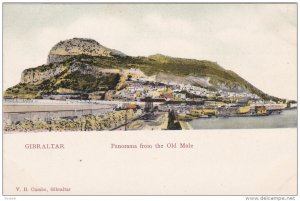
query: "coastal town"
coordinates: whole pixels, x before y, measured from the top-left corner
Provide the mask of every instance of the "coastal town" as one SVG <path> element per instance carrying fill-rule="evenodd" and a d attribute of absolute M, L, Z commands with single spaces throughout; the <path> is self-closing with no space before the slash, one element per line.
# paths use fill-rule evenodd
<path fill-rule="evenodd" d="M 120 70 L 121 77 L 118 90 L 101 90 L 91 93 L 78 92 L 53 94 L 43 96 L 42 99 L 30 99 L 26 100 L 18 99 L 5 99 L 4 104 L 4 125 L 5 131 L 54 131 L 81 130 L 83 131 L 92 130 L 180 130 L 193 129 L 188 122 L 195 119 L 206 118 L 254 117 L 273 115 L 280 115 L 282 111 L 297 108 L 297 101 L 280 100 L 276 102 L 263 100 L 255 94 L 237 90 L 235 92 L 223 90 L 212 90 L 207 87 L 197 86 L 189 84 L 183 83 L 164 81 L 157 81 L 154 77 L 146 76 L 138 69 L 133 68 L 128 70 Z"/>

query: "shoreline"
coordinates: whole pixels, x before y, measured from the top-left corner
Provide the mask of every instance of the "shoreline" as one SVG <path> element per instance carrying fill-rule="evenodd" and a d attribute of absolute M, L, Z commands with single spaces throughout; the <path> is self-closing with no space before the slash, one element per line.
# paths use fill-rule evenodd
<path fill-rule="evenodd" d="M 195 130 L 199 130 L 206 129 L 204 130 L 219 129 L 268 129 L 291 128 L 297 128 L 298 124 L 297 123 L 297 110 L 287 110 L 280 114 L 256 116 L 252 116 L 236 117 L 220 117 L 202 118 L 194 119 L 189 123 Z"/>
<path fill-rule="evenodd" d="M 179 121 L 180 127 L 181 125 L 181 130 L 194 130 L 194 129 L 191 125 L 191 124 L 185 121 Z"/>

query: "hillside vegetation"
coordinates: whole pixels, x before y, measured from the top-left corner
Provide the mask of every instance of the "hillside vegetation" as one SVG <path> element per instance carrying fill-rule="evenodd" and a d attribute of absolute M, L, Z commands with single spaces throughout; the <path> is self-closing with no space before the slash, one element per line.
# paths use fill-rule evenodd
<path fill-rule="evenodd" d="M 89 93 L 97 91 L 105 91 L 115 89 L 120 79 L 120 74 L 116 73 L 102 73 L 97 69 L 101 68 L 120 69 L 125 69 L 136 68 L 141 70 L 145 75 L 149 76 L 161 74 L 170 76 L 174 76 L 187 78 L 192 77 L 208 77 L 211 90 L 215 90 L 223 86 L 227 89 L 234 91 L 239 90 L 246 91 L 257 95 L 266 100 L 279 100 L 278 98 L 270 96 L 258 89 L 241 77 L 232 71 L 226 70 L 215 62 L 203 60 L 176 58 L 158 54 L 147 57 L 130 57 L 118 51 L 104 47 L 94 40 L 76 38 L 60 42 L 51 49 L 48 58 L 48 64 L 24 70 L 21 82 L 17 85 L 6 90 L 4 94 L 5 98 L 40 98 L 44 95 L 51 94 L 56 94 L 61 92 L 76 93 Z M 199 83 L 194 83 L 200 85 Z"/>
<path fill-rule="evenodd" d="M 211 78 L 210 82 L 213 85 L 217 85 L 222 83 L 228 86 L 232 85 L 233 86 L 237 85 L 252 93 L 256 94 L 262 98 L 267 99 L 278 100 L 278 98 L 269 95 L 265 93 L 258 89 L 234 72 L 229 70 L 226 70 L 220 66 L 215 62 L 204 60 L 187 59 L 179 58 L 175 58 L 158 54 L 147 57 L 116 57 L 94 57 L 85 55 L 81 55 L 76 57 L 71 58 L 70 60 L 75 61 L 79 61 L 87 63 L 93 65 L 105 68 L 115 68 L 122 69 L 137 68 L 143 71 L 147 76 L 155 75 L 158 73 L 162 73 L 174 75 L 179 76 L 206 76 Z"/>

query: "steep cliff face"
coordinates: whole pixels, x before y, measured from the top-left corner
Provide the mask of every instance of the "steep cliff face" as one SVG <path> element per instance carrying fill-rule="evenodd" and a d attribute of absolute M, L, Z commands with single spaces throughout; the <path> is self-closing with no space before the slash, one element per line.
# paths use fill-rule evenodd
<path fill-rule="evenodd" d="M 47 64 L 55 63 L 59 63 L 63 62 L 68 59 L 72 57 L 73 56 L 65 55 L 49 54 L 47 60 Z"/>
<path fill-rule="evenodd" d="M 87 64 L 80 62 L 76 62 L 72 64 L 69 68 L 69 69 L 71 72 L 75 72 L 77 71 L 81 73 L 82 74 L 86 74 L 95 75 L 99 73 L 100 69 L 97 67 Z"/>
<path fill-rule="evenodd" d="M 126 56 L 125 54 L 119 51 L 105 47 L 100 44 L 96 41 L 91 39 L 78 38 L 75 38 L 63 41 L 62 41 L 58 43 L 51 49 L 49 54 L 47 64 L 54 63 L 58 63 L 64 61 L 72 56 L 79 55 L 83 55 L 81 54 L 92 56 L 104 56 L 108 57 L 115 56 Z"/>
<path fill-rule="evenodd" d="M 70 65 L 71 66 L 66 66 L 62 64 L 58 64 L 52 65 L 54 64 L 40 66 L 40 67 L 29 69 L 27 69 L 22 72 L 21 81 L 20 83 L 29 84 L 39 84 L 44 81 L 52 78 L 59 75 L 64 71 L 68 71 L 69 73 L 76 72 L 87 75 L 95 75 L 99 73 L 100 69 L 97 67 L 87 64 L 80 62 L 75 62 Z"/>
<path fill-rule="evenodd" d="M 21 78 L 21 83 L 27 84 L 25 83 L 34 84 L 38 84 L 45 80 L 49 79 L 55 76 L 60 74 L 64 69 L 62 66 L 57 66 L 57 67 L 49 69 L 44 71 L 40 71 L 35 69 L 24 70 L 22 73 Z"/>
<path fill-rule="evenodd" d="M 7 89 L 4 94 L 4 98 L 14 98 L 29 99 L 42 98 L 45 96 L 61 94 L 70 94 L 79 93 L 84 94 L 96 92 L 98 91 L 113 90 L 115 89 L 119 81 L 120 77 L 118 73 L 102 72 L 101 68 L 80 62 L 75 62 L 69 64 L 45 65 L 23 71 L 21 81 L 20 83 L 12 87 Z"/>

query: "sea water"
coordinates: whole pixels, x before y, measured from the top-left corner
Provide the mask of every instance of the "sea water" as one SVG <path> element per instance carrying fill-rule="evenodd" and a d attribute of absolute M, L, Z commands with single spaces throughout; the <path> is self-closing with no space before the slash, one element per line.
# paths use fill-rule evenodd
<path fill-rule="evenodd" d="M 265 116 L 240 117 L 219 117 L 203 118 L 195 119 L 189 122 L 193 129 L 245 129 L 268 128 L 297 128 L 297 109 L 292 110 L 285 110 L 280 114 Z"/>

